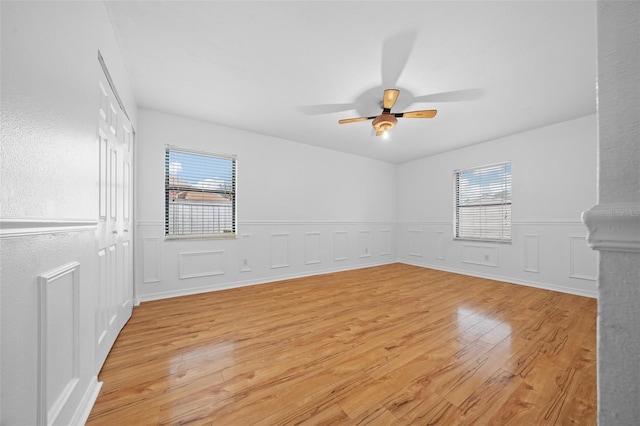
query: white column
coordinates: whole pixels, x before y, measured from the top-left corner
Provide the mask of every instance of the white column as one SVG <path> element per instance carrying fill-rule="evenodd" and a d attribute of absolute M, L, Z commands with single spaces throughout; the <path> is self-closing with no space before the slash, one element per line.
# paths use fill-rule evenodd
<path fill-rule="evenodd" d="M 583 214 L 583 220 L 589 230 L 589 242 L 592 248 L 600 251 L 600 263 L 598 283 L 598 423 L 602 425 L 636 425 L 640 416 L 640 22 L 640 1 L 611 1 L 599 0 L 597 11 L 599 168 L 598 175 L 598 205 Z"/>

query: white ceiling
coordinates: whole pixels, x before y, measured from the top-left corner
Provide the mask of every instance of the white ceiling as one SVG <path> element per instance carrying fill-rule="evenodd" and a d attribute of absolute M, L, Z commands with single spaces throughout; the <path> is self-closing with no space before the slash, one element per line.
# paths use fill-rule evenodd
<path fill-rule="evenodd" d="M 106 1 L 106 6 L 131 77 L 138 106 L 167 112 L 312 145 L 398 163 L 594 113 L 596 109 L 596 30 L 594 1 L 467 1 L 342 1 L 338 2 L 318 1 Z M 401 118 L 387 140 L 372 134 L 371 121 L 340 125 L 337 119 L 377 115 L 384 88 L 398 88 L 402 91 L 392 112 L 437 108 L 439 114 L 433 119 Z"/>

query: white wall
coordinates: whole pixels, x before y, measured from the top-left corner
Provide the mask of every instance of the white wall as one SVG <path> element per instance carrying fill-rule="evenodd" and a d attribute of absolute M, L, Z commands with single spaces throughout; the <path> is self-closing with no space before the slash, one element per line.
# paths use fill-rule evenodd
<path fill-rule="evenodd" d="M 39 404 L 59 424 L 79 423 L 88 415 L 98 388 L 94 342 L 95 288 L 98 278 L 94 230 L 97 222 L 97 123 L 99 67 L 97 57 L 100 49 L 134 124 L 136 111 L 123 63 L 102 2 L 17 2 L 1 1 L 1 87 L 2 131 L 0 185 L 0 233 L 2 276 L 0 291 L 1 338 L 0 379 L 0 424 L 32 425 L 37 423 Z M 47 329 L 39 336 L 40 319 Z M 46 292 L 38 292 L 39 280 Z"/>
<path fill-rule="evenodd" d="M 296 143 L 154 111 L 140 110 L 137 159 L 137 182 L 136 299 L 143 300 L 237 286 L 395 261 L 396 183 L 396 165 Z M 207 152 L 238 155 L 237 200 L 238 238 L 233 240 L 164 240 L 164 152 L 166 144 Z"/>
<path fill-rule="evenodd" d="M 587 234 L 580 219 L 582 211 L 596 202 L 596 147 L 597 139 L 595 114 L 580 118 L 425 158 L 401 165 L 398 172 L 398 257 L 403 262 L 595 297 L 596 293 L 597 257 L 588 247 L 585 240 Z M 511 244 L 496 244 L 454 241 L 452 225 L 454 188 L 453 183 L 453 170 L 495 163 L 512 161 L 512 226 L 513 240 Z"/>
<path fill-rule="evenodd" d="M 140 110 L 137 205 L 136 298 L 142 300 L 212 290 L 400 260 L 404 262 L 594 297 L 596 293 L 597 255 L 588 248 L 580 213 L 595 203 L 596 167 L 596 115 L 592 115 L 426 158 L 397 166 L 153 111 Z M 165 241 L 163 236 L 164 144 L 238 156 L 238 240 Z M 452 240 L 453 170 L 508 160 L 512 162 L 513 200 L 513 242 L 509 244 L 484 244 Z"/>

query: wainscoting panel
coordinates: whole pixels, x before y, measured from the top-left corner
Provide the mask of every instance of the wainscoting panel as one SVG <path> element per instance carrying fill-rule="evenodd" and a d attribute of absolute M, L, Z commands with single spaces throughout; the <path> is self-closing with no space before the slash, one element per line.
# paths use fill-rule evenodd
<path fill-rule="evenodd" d="M 380 230 L 380 256 L 386 256 L 391 255 L 392 251 L 392 239 L 391 241 L 392 236 L 391 231 L 386 229 Z"/>
<path fill-rule="evenodd" d="M 179 254 L 179 279 L 183 279 L 221 275 L 225 274 L 225 250 L 217 250 L 215 251 L 187 252 L 183 252 Z"/>
<path fill-rule="evenodd" d="M 240 237 L 240 272 L 249 272 L 252 270 L 251 267 L 253 255 L 252 244 L 252 234 L 242 234 Z"/>
<path fill-rule="evenodd" d="M 598 273 L 597 268 L 597 253 L 587 245 L 587 235 L 581 236 L 573 235 L 569 237 L 570 253 L 570 262 L 569 275 L 571 278 L 595 281 Z"/>
<path fill-rule="evenodd" d="M 305 232 L 305 264 L 308 265 L 317 264 L 321 263 L 321 232 Z"/>
<path fill-rule="evenodd" d="M 435 258 L 438 260 L 445 260 L 444 232 L 442 231 L 437 231 L 436 234 L 436 253 Z"/>
<path fill-rule="evenodd" d="M 54 424 L 61 410 L 65 407 L 79 380 L 79 328 L 80 324 L 79 301 L 79 262 L 72 262 L 39 276 L 38 280 L 40 309 L 39 313 L 38 418 L 39 424 L 46 425 Z"/>
<path fill-rule="evenodd" d="M 368 231 L 359 231 L 359 257 L 364 258 L 371 257 L 371 240 L 370 236 L 371 232 L 367 230 Z"/>
<path fill-rule="evenodd" d="M 349 259 L 348 252 L 348 232 L 344 231 L 334 231 L 334 261 L 344 261 Z"/>
<path fill-rule="evenodd" d="M 156 237 L 148 237 L 143 239 L 143 253 L 144 283 L 160 282 L 159 268 L 160 263 L 160 243 L 161 239 Z"/>
<path fill-rule="evenodd" d="M 539 273 L 539 236 L 536 234 L 524 234 L 524 271 L 528 272 Z"/>
<path fill-rule="evenodd" d="M 512 221 L 512 239 L 510 243 L 496 243 L 453 240 L 450 236 L 452 232 L 453 224 L 445 221 L 419 222 L 398 223 L 397 232 L 398 261 L 425 267 L 520 284 L 597 298 L 596 280 L 598 265 L 598 254 L 591 250 L 584 237 L 586 233 L 584 223 L 577 221 Z"/>
<path fill-rule="evenodd" d="M 419 257 L 423 257 L 423 230 L 410 229 L 408 235 L 409 239 L 408 246 L 409 247 L 408 252 L 409 256 Z"/>
<path fill-rule="evenodd" d="M 271 268 L 274 269 L 281 268 L 285 268 L 290 266 L 289 257 L 289 241 L 290 233 L 271 233 L 271 246 L 270 250 L 271 256 Z"/>
<path fill-rule="evenodd" d="M 463 243 L 462 248 L 462 262 L 465 263 L 494 267 L 498 267 L 498 250 L 496 246 L 489 246 Z"/>
<path fill-rule="evenodd" d="M 163 221 L 138 221 L 136 225 L 136 261 L 142 266 L 136 270 L 136 304 L 144 301 L 264 283 L 279 280 L 365 267 L 389 263 L 397 261 L 396 244 L 394 240 L 397 225 L 392 222 L 328 222 L 246 221 L 238 223 L 239 235 L 235 238 L 196 240 L 163 240 Z M 204 253 L 209 254 L 188 256 L 184 253 Z M 217 258 L 212 252 L 225 253 Z"/>

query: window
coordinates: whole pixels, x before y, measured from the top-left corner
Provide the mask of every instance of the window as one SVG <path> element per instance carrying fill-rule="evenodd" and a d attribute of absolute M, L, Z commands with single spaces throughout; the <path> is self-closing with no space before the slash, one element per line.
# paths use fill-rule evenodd
<path fill-rule="evenodd" d="M 167 146 L 165 156 L 165 237 L 172 238 L 236 237 L 236 157 L 198 152 Z"/>
<path fill-rule="evenodd" d="M 511 162 L 462 170 L 454 171 L 455 199 L 454 238 L 487 241 L 511 242 Z"/>

